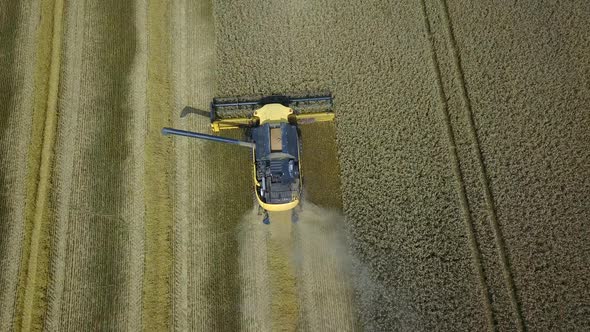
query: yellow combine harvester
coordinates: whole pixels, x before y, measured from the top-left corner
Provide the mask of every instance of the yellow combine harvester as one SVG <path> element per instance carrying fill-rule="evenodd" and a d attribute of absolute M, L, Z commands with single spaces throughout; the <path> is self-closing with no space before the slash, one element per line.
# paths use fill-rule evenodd
<path fill-rule="evenodd" d="M 334 117 L 332 110 L 332 99 L 331 95 L 308 97 L 293 97 L 274 95 L 255 100 L 225 101 L 218 99 L 213 100 L 209 114 L 211 122 L 211 128 L 214 133 L 229 129 L 247 129 L 245 141 L 170 128 L 162 128 L 163 135 L 178 135 L 243 146 L 252 149 L 253 175 L 255 193 L 264 224 L 270 223 L 268 212 L 293 210 L 293 221 L 297 220 L 297 208 L 300 204 L 303 191 L 302 186 L 300 153 L 301 149 L 298 125 L 321 121 L 333 121 Z"/>

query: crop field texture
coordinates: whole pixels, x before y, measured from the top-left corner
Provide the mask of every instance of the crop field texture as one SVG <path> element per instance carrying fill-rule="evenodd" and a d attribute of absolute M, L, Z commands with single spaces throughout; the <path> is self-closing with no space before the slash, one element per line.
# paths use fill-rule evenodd
<path fill-rule="evenodd" d="M 322 0 L 165 0 L 103 1 L 0 1 L 0 331 L 176 330 L 215 331 L 303 331 L 590 330 L 590 1 L 461 2 L 452 0 L 350 1 Z M 294 93 L 298 95 L 329 91 L 334 95 L 335 122 L 302 126 L 302 168 L 306 201 L 298 223 L 291 223 L 289 214 L 271 214 L 271 226 L 262 225 L 254 203 L 250 150 L 239 147 L 161 136 L 163 126 L 208 133 L 209 119 L 192 114 L 179 117 L 185 105 L 206 111 L 213 97 Z M 228 131 L 223 136 L 243 138 L 241 131 Z"/>

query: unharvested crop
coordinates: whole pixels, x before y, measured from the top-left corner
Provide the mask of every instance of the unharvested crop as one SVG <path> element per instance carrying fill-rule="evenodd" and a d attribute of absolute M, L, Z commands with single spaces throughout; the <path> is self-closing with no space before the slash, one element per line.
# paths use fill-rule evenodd
<path fill-rule="evenodd" d="M 504 291 L 502 306 L 496 305 L 500 328 L 511 329 L 511 323 L 520 320 L 523 327 L 532 330 L 577 330 L 590 328 L 590 295 L 587 290 L 590 280 L 586 267 L 590 261 L 590 244 L 586 239 L 590 237 L 590 205 L 584 204 L 590 191 L 590 130 L 590 114 L 588 110 L 590 86 L 582 83 L 590 71 L 589 41 L 587 35 L 590 3 L 583 1 L 550 4 L 537 8 L 530 1 L 520 2 L 499 9 L 488 4 L 476 4 L 468 9 L 450 1 L 439 6 L 447 27 L 445 42 L 454 62 L 454 74 L 448 79 L 461 84 L 449 97 L 457 105 L 453 110 L 464 124 L 465 135 L 472 143 L 469 157 L 465 155 L 465 167 L 474 170 L 466 179 L 477 183 L 478 196 L 473 195 L 472 210 L 487 228 L 487 237 L 482 237 L 480 246 L 496 257 L 493 269 L 498 272 L 491 279 L 488 287 Z"/>

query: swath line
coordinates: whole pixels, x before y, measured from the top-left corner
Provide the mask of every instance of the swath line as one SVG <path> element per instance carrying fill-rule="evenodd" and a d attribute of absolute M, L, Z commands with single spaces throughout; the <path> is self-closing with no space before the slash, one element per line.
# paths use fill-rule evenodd
<path fill-rule="evenodd" d="M 169 112 L 171 101 L 168 47 L 170 43 L 168 32 L 170 13 L 170 1 L 148 2 L 147 23 L 148 70 L 147 93 L 148 110 L 147 119 L 147 134 L 145 140 L 145 174 L 144 178 L 145 194 L 145 259 L 143 283 L 143 327 L 155 330 L 169 330 L 172 323 L 171 287 L 173 268 L 172 260 L 173 248 L 171 241 L 173 236 L 173 210 L 171 196 L 172 190 L 169 185 L 174 177 L 175 166 L 172 157 L 172 140 L 164 140 L 160 132 L 162 127 L 170 126 Z"/>
<path fill-rule="evenodd" d="M 147 109 L 147 64 L 148 60 L 147 49 L 147 24 L 148 4 L 143 1 L 136 1 L 134 7 L 134 21 L 136 37 L 136 51 L 131 69 L 131 77 L 129 81 L 131 102 L 133 111 L 131 115 L 132 150 L 133 169 L 132 174 L 133 179 L 131 184 L 127 183 L 133 193 L 125 198 L 128 208 L 126 210 L 129 227 L 131 261 L 129 263 L 129 277 L 131 281 L 129 286 L 127 331 L 138 331 L 143 328 L 143 300 L 145 249 L 146 236 L 145 225 L 145 190 L 143 179 L 145 172 L 144 154 L 147 122 L 145 109 Z"/>
<path fill-rule="evenodd" d="M 494 320 L 490 297 L 482 266 L 481 255 L 474 233 L 474 229 L 468 205 L 462 173 L 459 166 L 459 162 L 454 135 L 452 129 L 449 117 L 447 101 L 443 88 L 439 62 L 434 48 L 433 35 L 427 13 L 425 0 L 421 0 L 422 9 L 427 37 L 429 41 L 432 60 L 432 65 L 435 72 L 437 83 L 437 89 L 441 105 L 441 109 L 450 145 L 449 148 L 449 153 L 452 159 L 454 173 L 457 180 L 457 190 L 459 195 L 469 242 L 471 248 L 476 269 L 481 288 L 481 294 L 484 306 L 488 326 L 490 330 L 494 330 Z"/>
<path fill-rule="evenodd" d="M 297 288 L 295 276 L 295 269 L 290 258 L 290 254 L 292 249 L 293 244 L 291 226 L 291 211 L 284 212 L 274 212 L 270 214 L 271 221 L 269 240 L 267 250 L 267 258 L 270 277 L 271 301 L 271 306 L 272 329 L 275 330 L 283 329 L 288 330 L 296 330 L 297 326 L 297 319 L 300 310 L 297 295 Z"/>
<path fill-rule="evenodd" d="M 465 84 L 464 74 L 461 63 L 461 59 L 458 50 L 457 43 L 455 38 L 446 0 L 440 0 L 439 3 L 441 7 L 443 21 L 447 31 L 448 37 L 449 47 L 452 53 L 455 64 L 455 71 L 461 90 L 461 95 L 466 112 L 469 126 L 469 130 L 473 144 L 473 150 L 476 156 L 480 173 L 480 180 L 483 185 L 485 200 L 487 204 L 498 255 L 502 265 L 502 271 L 505 281 L 505 285 L 508 291 L 513 308 L 518 330 L 522 331 L 525 329 L 520 308 L 515 289 L 512 275 L 507 257 L 502 233 L 497 220 L 497 213 L 489 185 L 488 180 L 487 172 L 484 164 L 478 137 L 475 128 L 471 103 Z"/>

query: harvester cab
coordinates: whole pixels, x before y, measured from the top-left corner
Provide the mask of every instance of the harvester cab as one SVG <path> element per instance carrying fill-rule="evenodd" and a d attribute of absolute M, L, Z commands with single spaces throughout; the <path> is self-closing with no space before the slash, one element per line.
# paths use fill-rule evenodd
<path fill-rule="evenodd" d="M 335 118 L 332 109 L 332 95 L 308 97 L 292 97 L 280 95 L 273 95 L 254 100 L 241 98 L 237 100 L 214 99 L 211 105 L 209 115 L 213 134 L 228 129 L 246 129 L 246 141 L 170 128 L 162 128 L 163 135 L 177 135 L 248 147 L 252 150 L 253 178 L 256 201 L 265 224 L 271 223 L 268 212 L 275 212 L 292 210 L 292 220 L 296 222 L 303 192 L 301 170 L 301 148 L 298 125 L 320 121 L 331 121 Z"/>

